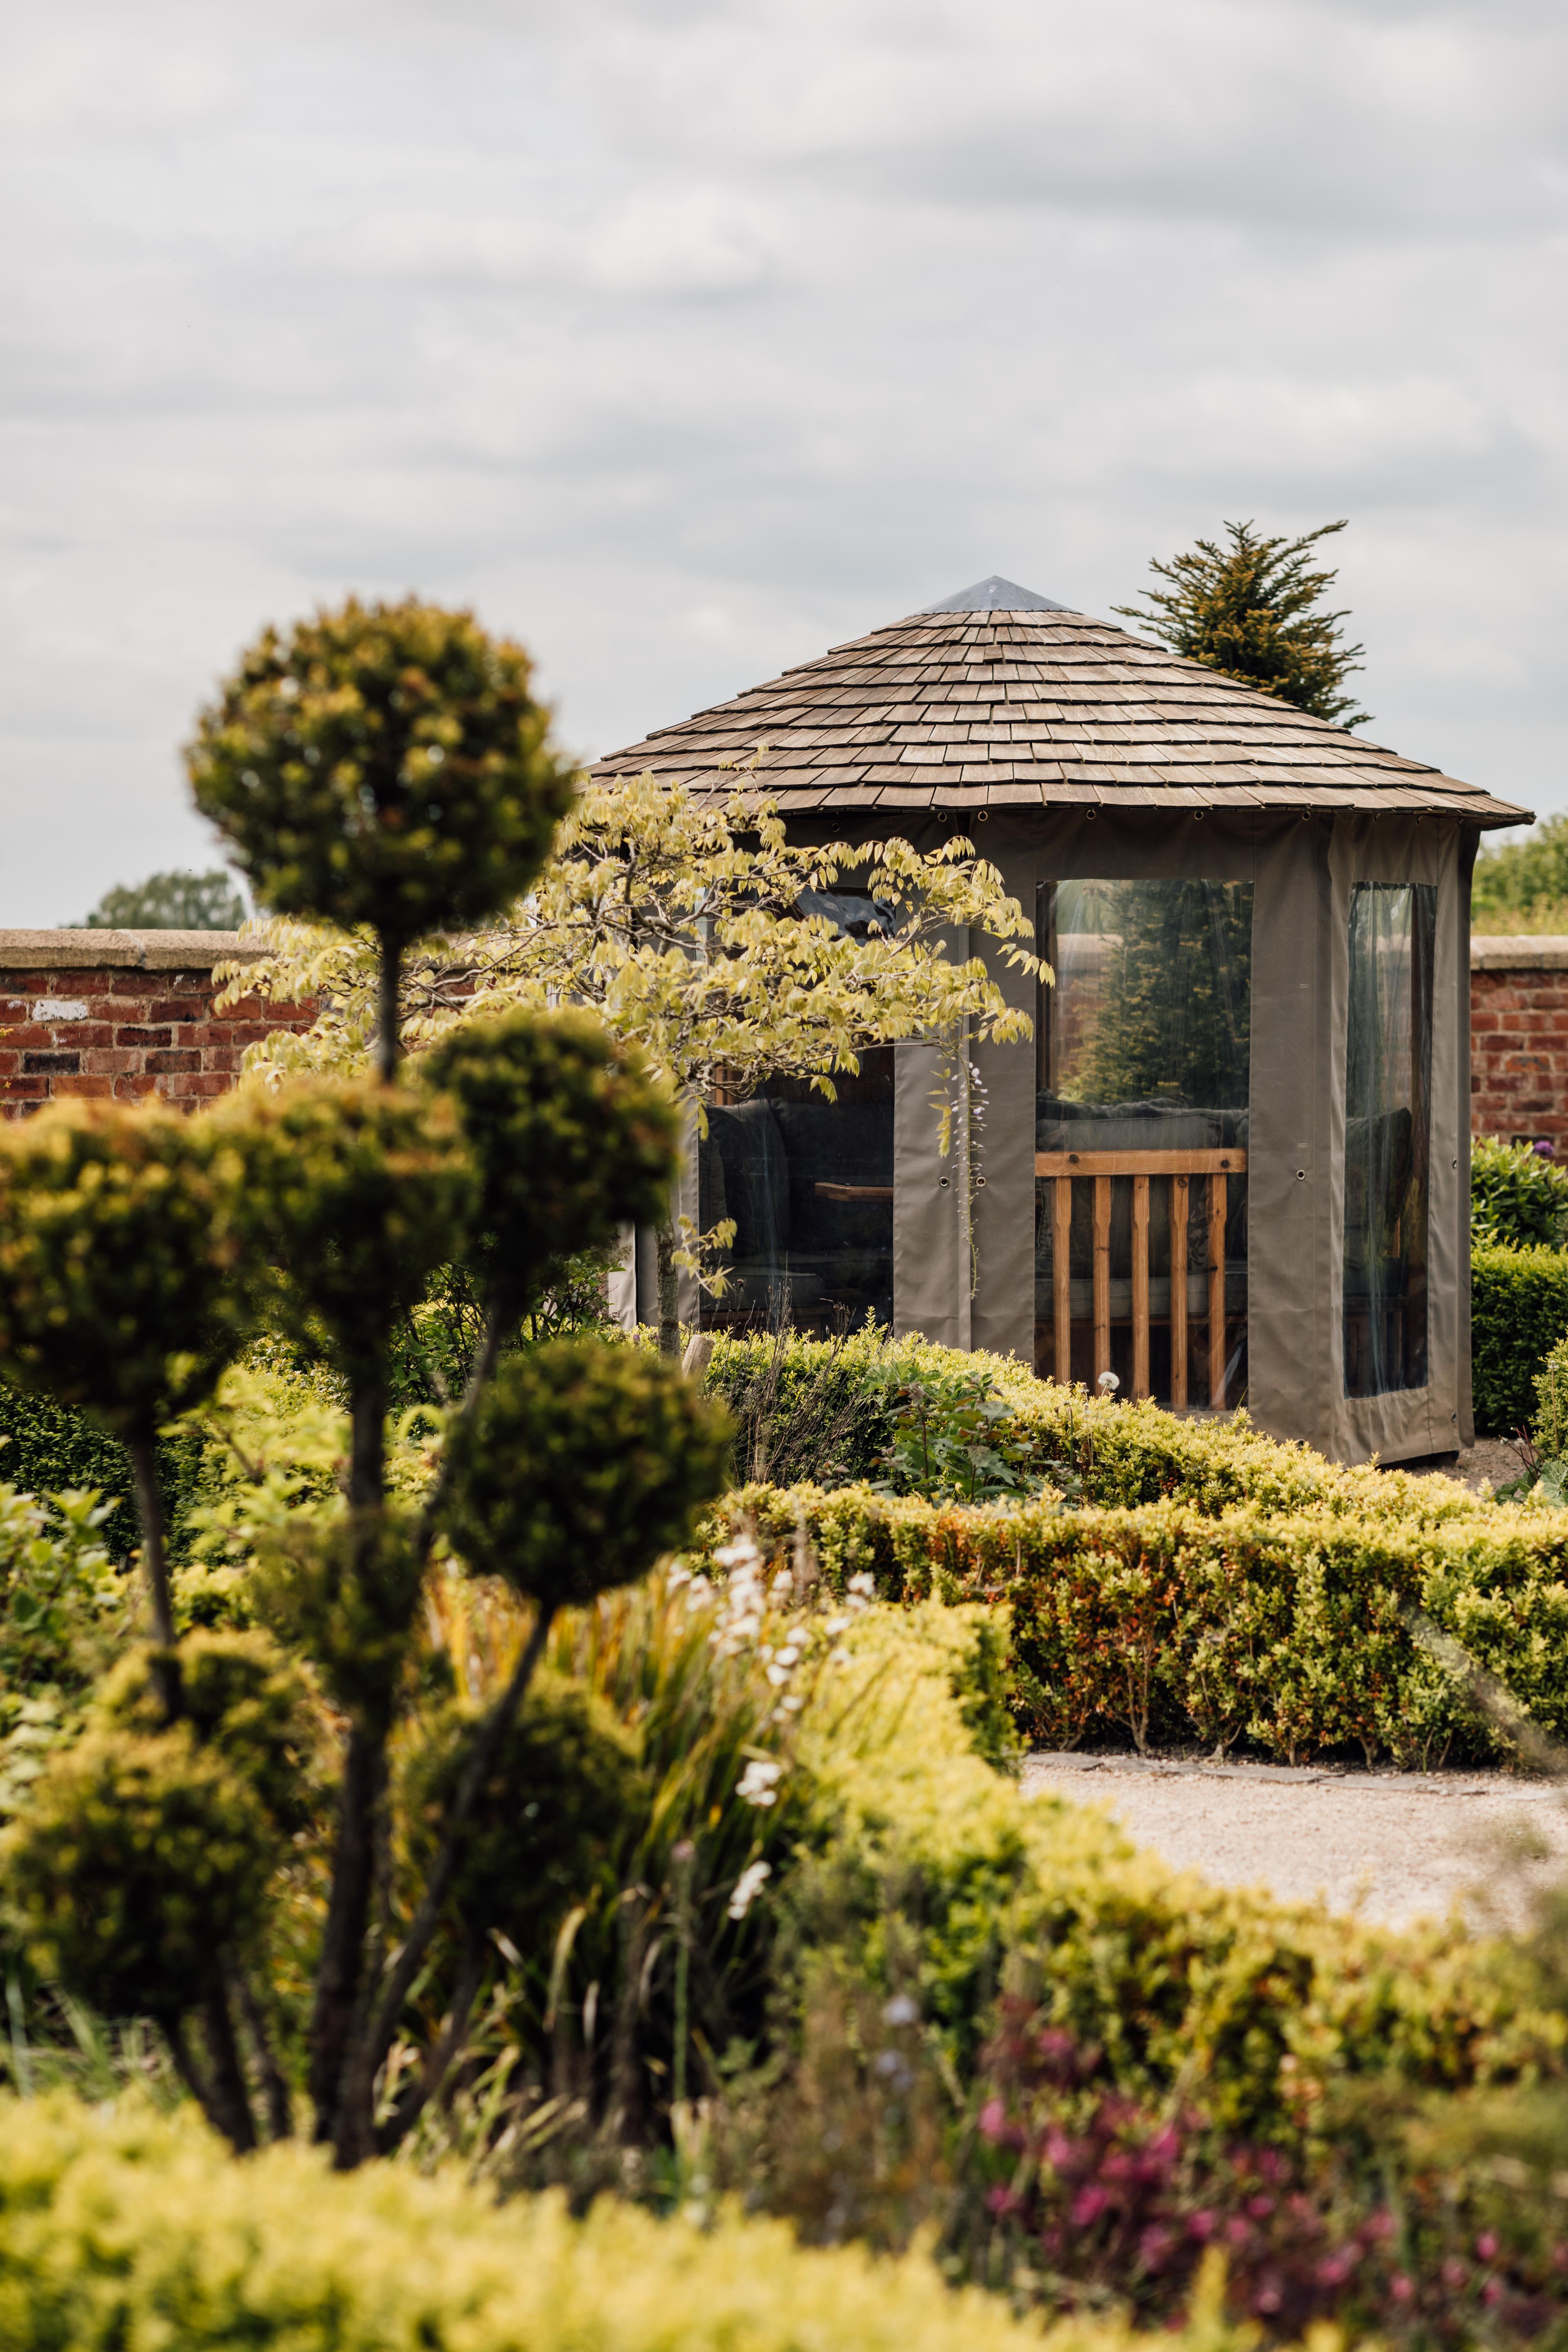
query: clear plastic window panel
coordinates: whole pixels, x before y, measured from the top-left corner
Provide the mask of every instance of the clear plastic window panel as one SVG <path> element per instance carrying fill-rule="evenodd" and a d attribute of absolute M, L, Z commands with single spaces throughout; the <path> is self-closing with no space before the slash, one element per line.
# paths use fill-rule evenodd
<path fill-rule="evenodd" d="M 1432 886 L 1359 884 L 1352 890 L 1350 913 L 1344 1167 L 1343 1332 L 1345 1393 L 1352 1398 L 1422 1388 L 1427 1381 L 1427 1263 L 1433 982 L 1436 893 Z"/>
<path fill-rule="evenodd" d="M 734 1220 L 734 1242 L 710 1260 L 727 1281 L 722 1296 L 703 1295 L 702 1327 L 740 1331 L 789 1328 L 826 1337 L 871 1322 L 890 1328 L 893 1293 L 894 1076 L 891 1047 L 863 1053 L 859 1076 L 835 1078 L 837 1100 L 830 1103 L 802 1081 L 773 1080 L 747 1100 L 709 1105 L 707 1138 L 699 1144 L 700 1213 L 704 1232 L 725 1219 Z"/>
<path fill-rule="evenodd" d="M 1056 882 L 1039 895 L 1039 950 L 1055 971 L 1055 986 L 1042 987 L 1037 1028 L 1037 1168 L 1036 1249 L 1036 1364 L 1041 1375 L 1093 1384 L 1109 1370 L 1123 1394 L 1148 1394 L 1174 1406 L 1228 1409 L 1245 1401 L 1247 1383 L 1247 1138 L 1250 1032 L 1251 883 L 1156 879 Z"/>

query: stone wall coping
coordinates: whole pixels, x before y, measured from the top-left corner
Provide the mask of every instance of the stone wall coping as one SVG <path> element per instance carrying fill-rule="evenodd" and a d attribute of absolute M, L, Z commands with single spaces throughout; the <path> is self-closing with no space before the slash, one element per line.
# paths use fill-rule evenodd
<path fill-rule="evenodd" d="M 1487 971 L 1558 970 L 1568 969 L 1568 936 L 1521 935 L 1502 937 L 1472 937 L 1470 944 L 1471 970 Z"/>
<path fill-rule="evenodd" d="M 139 930 L 82 929 L 0 929 L 0 971 L 32 971 L 49 969 L 85 971 L 109 967 L 151 970 L 210 970 L 222 961 L 258 961 L 265 950 L 233 930 Z"/>

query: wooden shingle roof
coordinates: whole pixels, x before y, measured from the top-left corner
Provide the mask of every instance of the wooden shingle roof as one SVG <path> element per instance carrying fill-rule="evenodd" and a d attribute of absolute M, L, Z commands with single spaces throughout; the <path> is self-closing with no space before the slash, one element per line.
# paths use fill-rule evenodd
<path fill-rule="evenodd" d="M 1530 814 L 1123 630 L 991 579 L 938 606 L 888 625 L 596 762 L 596 779 L 645 772 L 726 795 L 737 789 L 733 765 L 767 745 L 756 783 L 786 812 L 856 812 L 1021 806 L 1442 811 L 1489 828 L 1527 821 Z"/>

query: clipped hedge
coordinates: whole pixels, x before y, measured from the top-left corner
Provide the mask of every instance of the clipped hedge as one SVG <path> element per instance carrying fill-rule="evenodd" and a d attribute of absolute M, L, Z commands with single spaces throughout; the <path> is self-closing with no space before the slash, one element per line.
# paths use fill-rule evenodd
<path fill-rule="evenodd" d="M 1535 1379 L 1553 1345 L 1568 1332 L 1568 1252 L 1543 1244 L 1522 1248 L 1477 1243 L 1472 1249 L 1472 1373 L 1476 1425 L 1480 1433 L 1511 1435 L 1530 1423 L 1535 1410 Z"/>
<path fill-rule="evenodd" d="M 885 1433 L 889 1419 L 883 1401 L 889 1385 L 922 1380 L 934 1384 L 956 1372 L 985 1376 L 1012 1413 L 1009 1439 L 1021 1439 L 1025 1462 L 1043 1479 L 1053 1465 L 1064 1465 L 1081 1477 L 1087 1502 L 1130 1507 L 1176 1497 L 1208 1514 L 1249 1502 L 1278 1512 L 1322 1507 L 1394 1517 L 1477 1506 L 1477 1497 L 1452 1482 L 1331 1464 L 1302 1441 L 1278 1441 L 1254 1427 L 1243 1409 L 1223 1419 L 1185 1419 L 1150 1401 L 1109 1400 L 1039 1379 L 1016 1359 L 979 1351 L 962 1353 L 917 1338 L 891 1341 L 874 1332 L 858 1334 L 847 1344 L 791 1338 L 779 1352 L 779 1391 L 793 1408 L 816 1379 L 837 1396 L 842 1382 L 858 1381 L 870 1391 L 877 1429 Z M 706 1377 L 706 1388 L 732 1401 L 764 1373 L 773 1341 L 720 1339 Z M 869 1440 L 864 1421 L 857 1444 Z"/>
<path fill-rule="evenodd" d="M 1490 1503 L 1446 1480 L 1385 1476 L 1381 1482 L 1405 1508 L 1362 1509 L 1334 1487 L 1311 1508 L 1281 1511 L 1256 1502 L 1209 1514 L 1189 1501 L 1064 1510 L 1050 1504 L 969 1509 L 858 1489 L 742 1489 L 731 1505 L 753 1519 L 763 1545 L 785 1558 L 804 1526 L 832 1583 L 868 1572 L 886 1600 L 991 1601 L 1012 1612 L 1014 1712 L 1027 1738 L 1052 1748 L 1093 1739 L 1226 1749 L 1238 1742 L 1291 1763 L 1334 1753 L 1390 1759 L 1407 1769 L 1497 1758 L 1500 1737 L 1467 1705 L 1460 1684 L 1423 1649 L 1410 1627 L 1410 1613 L 1422 1611 L 1506 1683 L 1541 1727 L 1568 1740 L 1568 1512 Z"/>
<path fill-rule="evenodd" d="M 1454 1926 L 1386 1932 L 1314 1906 L 1279 1904 L 1252 1890 L 1215 1887 L 1136 1848 L 1102 1811 L 1044 1793 L 1026 1796 L 977 1754 L 955 1674 L 981 1612 L 930 1601 L 863 1612 L 803 1721 L 800 1759 L 812 1775 L 817 1823 L 776 1897 L 795 1927 L 783 1944 L 814 1963 L 842 1954 L 853 1977 L 886 1991 L 910 1990 L 962 2080 L 972 2067 L 999 1986 L 1026 1993 L 1079 2046 L 1098 2048 L 1114 2091 L 1159 2106 L 1176 2099 L 1249 2142 L 1302 2146 L 1348 2084 L 1380 2075 L 1391 2088 L 1457 2091 L 1559 2067 L 1563 2021 L 1538 2013 L 1526 1983 Z"/>
<path fill-rule="evenodd" d="M 578 2222 L 557 2194 L 496 2206 L 452 2176 L 432 2180 L 382 2163 L 348 2178 L 329 2173 L 322 2153 L 286 2145 L 238 2164 L 193 2119 L 160 2117 L 142 2104 L 93 2109 L 55 2098 L 0 2101 L 0 2339 L 10 2352 L 88 2352 L 93 2347 L 245 2346 L 259 2352 L 1030 2352 L 1042 2335 L 978 2291 L 951 2291 L 923 2255 L 877 2262 L 860 2247 L 803 2252 L 784 2224 L 723 2217 L 709 2231 L 606 2200 Z M 1044 2340 L 1059 2352 L 1123 2352 L 1150 2341 L 1110 2321 L 1062 2322 Z M 1203 2352 L 1246 2352 L 1247 2332 L 1226 2330 L 1211 2306 L 1191 2332 Z M 1181 2333 L 1162 2333 L 1159 2343 L 1180 2347 Z"/>

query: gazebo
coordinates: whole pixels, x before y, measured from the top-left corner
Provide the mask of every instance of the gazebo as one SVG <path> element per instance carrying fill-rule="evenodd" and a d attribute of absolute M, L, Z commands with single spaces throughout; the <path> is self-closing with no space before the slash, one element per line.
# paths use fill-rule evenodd
<path fill-rule="evenodd" d="M 710 1137 L 688 1181 L 691 1213 L 737 1222 L 728 1297 L 702 1310 L 713 1321 L 790 1319 L 819 1331 L 874 1318 L 953 1347 L 1009 1352 L 1060 1381 L 1116 1373 L 1122 1392 L 1202 1412 L 1245 1405 L 1260 1426 L 1347 1460 L 1438 1455 L 1471 1441 L 1468 1297 L 1468 879 L 1479 834 L 1531 814 L 1112 625 L 994 576 L 599 761 L 596 777 L 649 772 L 702 793 L 732 793 L 734 762 L 766 746 L 758 780 L 800 839 L 905 837 L 923 849 L 960 828 L 1037 914 L 1039 950 L 1057 975 L 1048 990 L 999 970 L 1001 983 L 1036 1015 L 1035 1044 L 980 1049 L 982 1124 L 944 1160 L 931 1108 L 935 1047 L 915 1044 L 871 1054 L 835 1106 L 784 1083 L 710 1113 Z M 873 909 L 847 891 L 826 910 L 851 925 Z"/>

